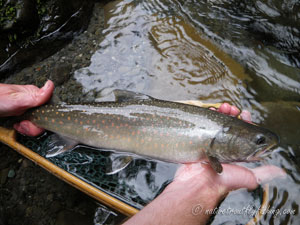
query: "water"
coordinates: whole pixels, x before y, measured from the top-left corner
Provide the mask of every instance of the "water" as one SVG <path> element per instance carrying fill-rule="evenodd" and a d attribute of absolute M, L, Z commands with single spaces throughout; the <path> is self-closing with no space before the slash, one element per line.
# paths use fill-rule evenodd
<path fill-rule="evenodd" d="M 161 99 L 176 100 L 201 98 L 210 102 L 214 102 L 218 100 L 238 102 L 237 96 L 246 94 L 242 94 L 245 89 L 243 82 L 251 77 L 244 73 L 243 68 L 228 55 L 212 44 L 206 37 L 199 34 L 193 26 L 185 22 L 184 18 L 168 11 L 168 5 L 160 5 L 163 9 L 158 8 L 150 2 L 125 2 L 118 2 L 115 6 L 107 5 L 107 28 L 104 32 L 105 38 L 99 45 L 99 49 L 92 56 L 90 65 L 75 72 L 75 77 L 83 86 L 86 92 L 101 91 L 100 101 L 111 92 L 112 88 L 127 89 L 148 94 Z"/>
<path fill-rule="evenodd" d="M 112 97 L 111 90 L 116 88 L 131 90 L 148 94 L 160 99 L 173 100 L 199 99 L 205 102 L 228 102 L 251 111 L 254 122 L 264 125 L 273 130 L 281 136 L 281 146 L 267 159 L 268 163 L 284 168 L 287 172 L 287 177 L 284 181 L 274 180 L 270 182 L 269 209 L 260 220 L 259 224 L 299 224 L 300 180 L 298 163 L 300 159 L 299 123 L 300 119 L 300 41 L 299 36 L 300 6 L 299 1 L 281 1 L 277 0 L 259 1 L 225 1 L 221 0 L 195 1 L 142 0 L 136 1 L 128 0 L 109 3 L 105 8 L 106 18 L 106 26 L 103 39 L 98 42 L 98 48 L 92 56 L 90 65 L 75 71 L 74 78 L 83 85 L 84 92 L 96 96 L 98 101 L 108 100 Z M 136 186 L 137 194 L 147 200 L 153 198 L 153 184 L 149 180 L 159 184 L 163 183 L 156 173 L 154 178 L 148 168 L 140 171 L 132 177 L 121 178 L 129 185 Z M 229 195 L 220 207 L 231 207 L 235 209 L 249 206 L 254 212 L 259 206 L 259 194 L 250 192 L 240 191 Z M 247 215 L 242 216 L 237 213 L 228 215 L 217 214 L 214 218 L 213 224 L 244 224 L 252 217 Z"/>
<path fill-rule="evenodd" d="M 299 52 L 300 45 L 299 32 L 299 1 L 280 1 L 234 1 L 230 3 L 223 1 L 187 1 L 182 4 L 182 9 L 188 17 L 190 21 L 198 27 L 204 30 L 207 35 L 215 40 L 228 52 L 235 58 L 244 65 L 252 76 L 253 80 L 249 85 L 260 100 L 299 100 L 300 75 L 299 64 L 300 57 Z M 196 8 L 202 10 L 194 10 Z"/>
<path fill-rule="evenodd" d="M 259 223 L 264 224 L 300 224 L 299 212 L 300 192 L 299 194 L 300 131 L 299 127 L 300 121 L 299 24 L 300 18 L 299 1 L 281 1 L 277 0 L 259 1 L 228 1 L 216 0 L 204 1 L 132 0 L 110 2 L 105 7 L 105 28 L 102 33 L 102 19 L 100 10 L 94 14 L 88 30 L 77 38 L 66 48 L 46 60 L 11 77 L 7 82 L 35 83 L 40 86 L 45 80 L 64 77 L 60 72 L 55 72 L 56 67 L 67 65 L 71 68 L 71 80 L 67 69 L 66 78 L 56 80 L 56 92 L 65 102 L 69 99 L 94 101 L 103 101 L 113 99 L 112 90 L 118 88 L 145 93 L 160 99 L 175 100 L 199 99 L 205 102 L 228 102 L 242 108 L 250 110 L 253 117 L 253 121 L 274 131 L 280 136 L 281 144 L 271 156 L 267 158 L 267 162 L 285 169 L 287 173 L 286 180 L 274 180 L 270 182 L 269 211 L 265 213 Z M 124 170 L 112 176 L 105 176 L 105 168 L 110 165 L 110 152 L 78 147 L 76 150 L 54 157 L 51 161 L 95 186 L 140 209 L 157 196 L 172 179 L 178 165 L 146 159 L 137 158 Z M 262 188 L 252 192 L 241 190 L 231 193 L 221 205 L 219 213 L 213 219 L 212 224 L 244 224 L 251 219 L 260 206 L 262 197 Z M 48 145 L 47 141 L 26 140 L 27 146 L 41 150 Z M 95 223 L 101 223 L 102 212 L 99 208 L 95 216 Z M 239 212 L 243 208 L 248 211 Z"/>

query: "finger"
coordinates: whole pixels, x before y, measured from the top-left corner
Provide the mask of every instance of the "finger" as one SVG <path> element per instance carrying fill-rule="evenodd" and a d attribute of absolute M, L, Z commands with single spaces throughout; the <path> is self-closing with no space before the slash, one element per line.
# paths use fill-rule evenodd
<path fill-rule="evenodd" d="M 240 114 L 240 110 L 235 106 L 231 106 L 230 113 L 231 116 L 235 116 L 235 117 L 239 115 Z"/>
<path fill-rule="evenodd" d="M 29 108 L 38 106 L 44 103 L 49 100 L 51 96 L 54 89 L 54 85 L 52 81 L 47 81 L 43 87 L 39 89 L 39 88 L 33 85 L 14 85 L 0 84 L 0 116 L 17 116 L 22 114 Z"/>
<path fill-rule="evenodd" d="M 33 105 L 30 107 L 34 106 L 38 106 L 44 104 L 51 98 L 53 90 L 54 90 L 54 83 L 50 80 L 48 80 L 43 87 L 38 90 L 32 97 L 33 101 Z"/>
<path fill-rule="evenodd" d="M 231 105 L 227 103 L 223 103 L 219 108 L 217 111 L 221 113 L 229 115 L 231 110 Z"/>
<path fill-rule="evenodd" d="M 278 178 L 285 178 L 286 174 L 283 169 L 271 165 L 258 167 L 253 169 L 250 169 L 237 165 L 222 164 L 223 168 L 223 172 L 218 178 L 220 183 L 224 186 L 228 188 L 228 190 L 235 190 L 241 188 L 246 188 L 252 190 L 256 188 L 259 184 L 268 182 L 273 179 Z"/>
<path fill-rule="evenodd" d="M 247 122 L 251 123 L 252 121 L 251 117 L 251 113 L 249 111 L 243 110 L 245 111 L 242 111 L 240 115 L 243 121 L 244 120 L 246 122 Z"/>
<path fill-rule="evenodd" d="M 257 179 L 256 178 L 254 172 L 244 167 L 238 165 L 222 164 L 223 168 L 223 171 L 217 179 L 220 184 L 228 190 L 226 191 L 234 190 L 242 188 L 245 188 L 251 190 L 255 189 L 258 185 Z"/>
<path fill-rule="evenodd" d="M 14 110 L 16 115 L 20 115 L 26 111 L 28 109 L 34 107 L 39 106 L 47 102 L 50 98 L 54 89 L 54 85 L 52 81 L 48 80 L 42 88 L 39 88 L 33 85 L 16 85 L 17 89 L 13 103 L 15 104 L 17 109 L 15 110 Z"/>
<path fill-rule="evenodd" d="M 44 132 L 44 129 L 40 128 L 36 126 L 31 122 L 27 120 L 21 122 L 20 123 L 14 124 L 14 128 L 19 132 L 22 134 L 29 136 L 37 136 Z"/>
<path fill-rule="evenodd" d="M 276 178 L 285 178 L 287 174 L 286 173 L 284 170 L 278 167 L 270 165 L 265 166 L 259 167 L 252 169 L 252 171 L 255 175 L 256 179 L 257 177 L 257 182 L 260 184 L 268 182 L 273 179 Z"/>
<path fill-rule="evenodd" d="M 227 103 L 224 103 L 219 107 L 218 112 L 219 112 L 229 115 L 234 116 L 238 116 L 240 114 L 240 110 L 235 106 L 231 106 L 231 105 Z"/>

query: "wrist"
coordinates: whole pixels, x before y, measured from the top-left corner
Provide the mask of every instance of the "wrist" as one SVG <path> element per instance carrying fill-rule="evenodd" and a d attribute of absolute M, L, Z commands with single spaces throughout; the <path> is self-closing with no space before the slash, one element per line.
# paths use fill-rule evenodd
<path fill-rule="evenodd" d="M 189 224 L 201 224 L 206 222 L 209 218 L 214 209 L 218 206 L 219 202 L 225 197 L 225 190 L 220 192 L 220 188 L 215 185 L 216 184 L 212 185 L 204 179 L 202 180 L 193 179 L 193 180 L 185 182 L 179 182 L 175 181 L 168 186 L 161 194 L 159 197 L 163 202 L 168 202 L 168 206 L 169 205 L 174 207 L 167 209 L 168 212 L 173 211 L 173 215 L 174 219 L 177 216 L 184 219 L 184 221 L 189 221 Z"/>
<path fill-rule="evenodd" d="M 139 213 L 129 220 L 126 224 L 150 224 L 149 221 L 153 224 L 161 224 L 168 225 L 166 224 L 177 225 L 186 224 L 193 225 L 204 224 L 207 222 L 213 211 L 217 206 L 223 197 L 226 190 L 221 188 L 216 181 L 215 177 L 211 176 L 201 169 L 198 171 L 189 170 L 190 167 L 181 167 L 183 168 L 176 176 L 173 182 L 167 186 L 165 190 L 153 201 L 148 205 Z M 197 172 L 197 174 L 193 173 Z"/>

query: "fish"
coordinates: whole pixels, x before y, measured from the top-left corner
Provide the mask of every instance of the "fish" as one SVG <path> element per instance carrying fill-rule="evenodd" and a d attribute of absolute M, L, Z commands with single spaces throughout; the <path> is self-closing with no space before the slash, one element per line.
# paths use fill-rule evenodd
<path fill-rule="evenodd" d="M 277 135 L 265 128 L 245 122 L 239 119 L 206 108 L 175 102 L 156 99 L 150 96 L 134 92 L 122 90 L 114 90 L 116 101 L 87 104 L 51 103 L 29 110 L 22 118 L 29 120 L 39 127 L 48 130 L 57 134 L 64 144 L 59 151 L 55 151 L 53 155 L 72 149 L 79 144 L 105 149 L 112 149 L 118 152 L 124 152 L 165 161 L 179 163 L 208 162 L 217 173 L 221 173 L 223 169 L 221 163 L 246 162 L 260 160 L 263 155 L 279 143 L 279 139 Z M 115 170 L 120 170 L 130 163 L 130 158 L 127 156 L 118 158 Z"/>

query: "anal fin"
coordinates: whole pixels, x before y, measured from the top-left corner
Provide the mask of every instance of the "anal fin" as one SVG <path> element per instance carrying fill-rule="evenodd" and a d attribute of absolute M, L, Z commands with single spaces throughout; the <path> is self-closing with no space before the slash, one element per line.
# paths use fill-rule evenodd
<path fill-rule="evenodd" d="M 125 168 L 130 164 L 133 159 L 131 156 L 117 154 L 113 154 L 110 156 L 111 160 L 111 167 L 106 169 L 106 175 L 112 175 L 117 173 Z"/>
<path fill-rule="evenodd" d="M 50 138 L 50 143 L 49 143 L 47 152 L 46 157 L 47 158 L 53 157 L 58 155 L 64 152 L 71 150 L 77 145 L 79 144 L 78 141 L 56 134 L 52 134 Z"/>

